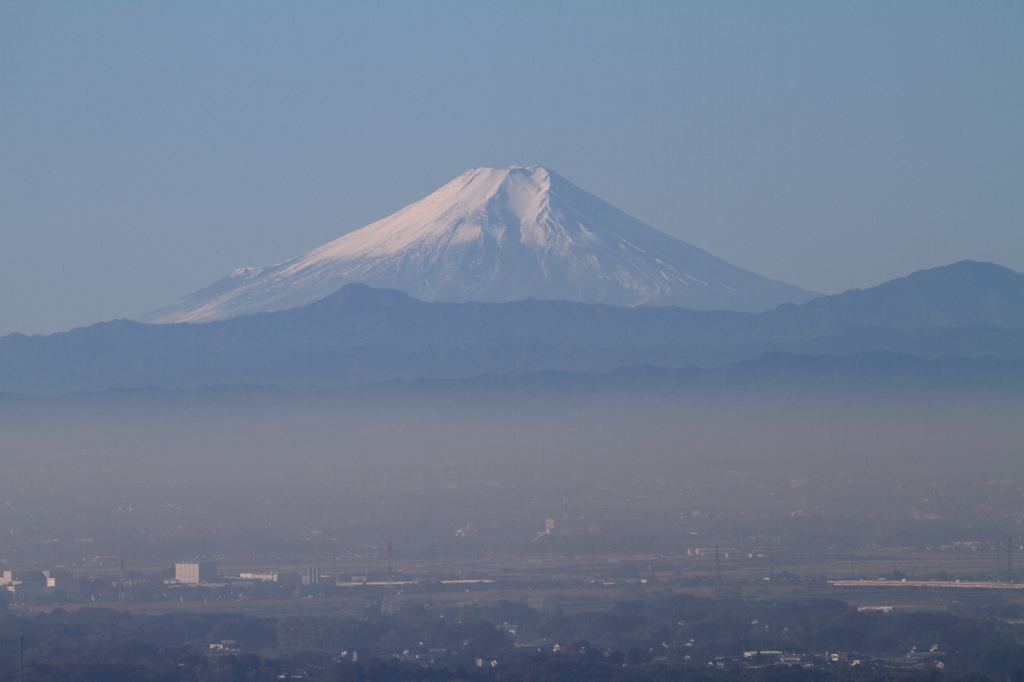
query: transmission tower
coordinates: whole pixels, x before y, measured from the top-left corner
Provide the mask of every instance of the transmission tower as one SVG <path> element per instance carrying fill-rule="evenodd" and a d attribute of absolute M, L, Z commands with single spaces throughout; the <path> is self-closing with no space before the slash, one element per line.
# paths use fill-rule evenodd
<path fill-rule="evenodd" d="M 382 602 L 381 613 L 387 615 L 393 614 L 395 609 L 394 594 L 391 542 L 386 542 L 386 580 L 385 591 Z"/>
<path fill-rule="evenodd" d="M 721 596 L 720 579 L 720 553 L 719 546 L 716 542 L 714 550 L 715 570 L 715 574 L 713 592 L 713 597 L 717 598 Z"/>
<path fill-rule="evenodd" d="M 1007 563 L 1008 581 L 1013 582 L 1014 580 L 1013 551 L 1013 537 L 1008 535 L 1007 542 Z"/>
<path fill-rule="evenodd" d="M 126 601 L 125 596 L 125 561 L 122 555 L 119 562 L 118 598 L 118 602 L 122 603 Z"/>

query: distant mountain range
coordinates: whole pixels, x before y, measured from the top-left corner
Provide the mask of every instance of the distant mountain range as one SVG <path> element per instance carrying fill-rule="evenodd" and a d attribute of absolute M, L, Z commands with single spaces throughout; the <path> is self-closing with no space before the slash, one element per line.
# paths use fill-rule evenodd
<path fill-rule="evenodd" d="M 44 394 L 138 386 L 194 388 L 218 384 L 339 387 L 386 380 L 449 379 L 551 370 L 599 373 L 630 365 L 713 368 L 776 353 L 815 355 L 858 355 L 872 351 L 888 351 L 930 359 L 951 356 L 1024 359 L 1024 275 L 987 263 L 963 262 L 894 280 L 874 288 L 821 297 L 801 305 L 787 304 L 765 313 L 687 310 L 674 307 L 621 307 L 560 301 L 530 300 L 506 303 L 445 303 L 420 301 L 396 291 L 351 284 L 312 304 L 279 312 L 253 314 L 210 323 L 156 325 L 120 320 L 45 336 L 10 335 L 0 338 L 0 391 Z"/>
<path fill-rule="evenodd" d="M 482 168 L 469 171 L 423 199 L 386 218 L 286 262 L 268 267 L 244 268 L 175 303 L 144 316 L 141 321 L 158 323 L 211 321 L 258 312 L 278 311 L 309 304 L 352 282 L 402 291 L 419 300 L 458 302 L 506 302 L 532 298 L 618 305 L 675 305 L 690 309 L 764 311 L 786 302 L 804 303 L 818 295 L 747 271 L 643 223 L 541 166 L 502 169 Z"/>
<path fill-rule="evenodd" d="M 504 402 L 531 402 L 538 399 L 625 397 L 726 399 L 743 398 L 838 400 L 934 399 L 939 401 L 992 400 L 1014 403 L 1024 402 L 1024 359 L 946 357 L 929 360 L 883 350 L 843 356 L 815 356 L 775 353 L 715 368 L 673 368 L 642 365 L 621 367 L 605 372 L 587 372 L 550 370 L 504 374 L 483 374 L 467 378 L 395 380 L 337 388 L 295 387 L 290 389 L 242 384 L 208 386 L 189 391 L 154 387 L 114 388 L 96 392 L 71 392 L 52 397 L 0 392 L 0 414 L 13 415 L 19 409 L 59 405 L 72 408 L 103 408 L 120 405 L 143 409 L 176 407 L 277 405 L 295 410 L 321 408 L 335 402 L 368 405 L 432 404 L 491 405 Z"/>

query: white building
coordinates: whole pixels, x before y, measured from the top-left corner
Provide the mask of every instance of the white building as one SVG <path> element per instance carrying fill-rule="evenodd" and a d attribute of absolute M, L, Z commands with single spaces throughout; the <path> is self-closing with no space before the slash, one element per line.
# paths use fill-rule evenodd
<path fill-rule="evenodd" d="M 58 590 L 62 590 L 69 594 L 76 594 L 80 592 L 80 581 L 72 575 L 69 571 L 63 570 L 48 570 L 43 572 L 47 582 L 47 586 Z"/>
<path fill-rule="evenodd" d="M 4 587 L 13 594 L 28 596 L 50 595 L 58 591 L 63 591 L 68 594 L 77 594 L 80 590 L 80 582 L 67 570 L 49 570 L 45 571 L 27 570 L 20 571 L 4 571 L 0 576 L 0 586 Z"/>
<path fill-rule="evenodd" d="M 196 585 L 203 583 L 212 583 L 217 581 L 218 576 L 215 562 L 198 562 L 194 563 L 175 563 L 175 578 L 179 583 Z"/>
<path fill-rule="evenodd" d="M 303 581 L 303 577 L 297 572 L 248 572 L 239 574 L 240 579 L 269 582 L 286 583 L 299 583 Z"/>

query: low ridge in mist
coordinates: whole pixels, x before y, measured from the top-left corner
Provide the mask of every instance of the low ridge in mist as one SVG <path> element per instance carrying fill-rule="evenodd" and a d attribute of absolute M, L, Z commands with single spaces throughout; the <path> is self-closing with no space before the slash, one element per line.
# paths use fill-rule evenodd
<path fill-rule="evenodd" d="M 0 339 L 0 391 L 46 394 L 124 386 L 196 387 L 214 384 L 345 386 L 392 379 L 449 378 L 546 370 L 601 372 L 628 365 L 711 368 L 776 352 L 811 355 L 848 355 L 880 350 L 932 359 L 946 356 L 1024 358 L 1024 275 L 993 264 L 964 262 L 911 275 L 873 288 L 818 298 L 802 305 L 788 304 L 761 314 L 642 306 L 631 308 L 557 301 L 530 300 L 506 303 L 427 303 L 398 292 L 351 284 L 309 306 L 200 324 L 151 325 L 121 320 L 46 336 L 9 335 Z"/>

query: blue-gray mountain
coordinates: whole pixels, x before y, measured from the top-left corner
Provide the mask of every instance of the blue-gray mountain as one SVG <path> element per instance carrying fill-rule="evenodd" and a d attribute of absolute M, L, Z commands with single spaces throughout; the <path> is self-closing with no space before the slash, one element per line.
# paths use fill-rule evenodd
<path fill-rule="evenodd" d="M 0 390 L 42 394 L 146 385 L 189 388 L 217 384 L 344 386 L 391 379 L 450 378 L 544 370 L 602 372 L 624 366 L 642 364 L 678 368 L 693 365 L 709 368 L 781 351 L 814 355 L 856 354 L 879 349 L 928 358 L 946 356 L 1024 358 L 1024 275 L 993 264 L 963 262 L 920 272 L 869 289 L 822 297 L 801 305 L 787 304 L 762 314 L 641 306 L 632 308 L 558 301 L 529 300 L 509 303 L 427 303 L 398 292 L 352 284 L 309 306 L 209 323 L 152 325 L 121 320 L 46 336 L 9 335 L 0 339 Z"/>
<path fill-rule="evenodd" d="M 750 397 L 912 399 L 925 397 L 936 401 L 973 399 L 1024 402 L 1024 359 L 944 357 L 930 360 L 886 351 L 871 351 L 851 355 L 817 356 L 774 353 L 710 369 L 696 367 L 674 368 L 642 365 L 621 367 L 605 372 L 542 371 L 507 374 L 483 374 L 467 378 L 398 380 L 338 388 L 275 388 L 239 384 L 205 387 L 190 391 L 149 387 L 110 389 L 98 392 L 75 392 L 52 397 L 0 392 L 0 415 L 17 415 L 19 410 L 59 407 L 70 411 L 121 406 L 144 412 L 151 408 L 190 410 L 219 406 L 283 408 L 306 412 L 329 405 L 340 408 L 422 403 L 459 407 L 531 402 L 535 399 L 580 396 L 632 395 L 649 397 L 686 396 L 728 399 L 737 396 Z"/>

